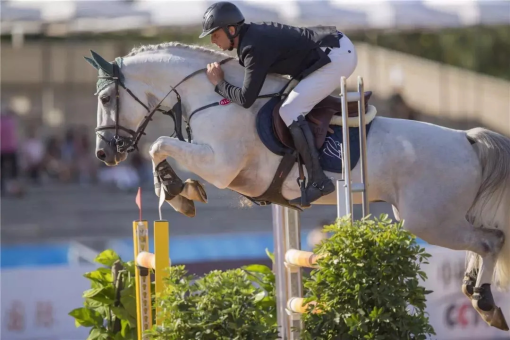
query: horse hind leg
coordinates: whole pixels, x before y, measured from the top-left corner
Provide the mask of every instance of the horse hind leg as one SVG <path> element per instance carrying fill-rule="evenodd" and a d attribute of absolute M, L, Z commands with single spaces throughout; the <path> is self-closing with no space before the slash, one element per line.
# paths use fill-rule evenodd
<path fill-rule="evenodd" d="M 476 285 L 480 266 L 481 268 L 482 260 L 481 256 L 474 252 L 468 251 L 466 258 L 466 271 L 465 271 L 462 283 L 462 290 L 463 294 L 467 296 L 471 300 L 474 292 L 474 288 Z"/>
<path fill-rule="evenodd" d="M 470 239 L 474 246 L 473 249 L 468 249 L 475 253 L 470 257 L 462 285 L 462 292 L 471 299 L 472 305 L 486 323 L 496 328 L 507 331 L 510 329 L 500 308 L 495 303 L 491 290 L 491 284 L 497 259 L 505 240 L 504 234 L 501 230 L 495 229 L 476 228 L 469 224 L 469 230 L 474 231 L 474 237 Z"/>
<path fill-rule="evenodd" d="M 463 278 L 462 291 L 471 301 L 474 290 L 475 285 L 476 287 L 476 283 L 478 276 L 478 268 L 480 267 L 481 259 L 479 255 L 474 253 L 471 253 L 468 258 L 466 267 L 466 271 Z"/>
<path fill-rule="evenodd" d="M 418 220 L 411 215 L 405 222 L 405 228 L 430 244 L 439 246 L 455 250 L 466 250 L 477 254 L 482 258 L 482 263 L 477 272 L 476 262 L 470 261 L 467 274 L 470 274 L 465 289 L 472 301 L 472 305 L 481 316 L 483 320 L 492 326 L 504 330 L 508 330 L 508 326 L 500 308 L 496 306 L 491 291 L 491 282 L 498 255 L 504 243 L 504 233 L 499 229 L 476 228 L 464 218 L 454 221 L 446 221 L 435 224 L 431 220 L 422 219 Z M 435 225 L 434 232 L 429 229 L 431 225 Z M 472 288 L 474 280 L 477 284 Z"/>
<path fill-rule="evenodd" d="M 502 330 L 508 331 L 509 327 L 501 310 L 501 308 L 496 306 L 491 290 L 491 283 L 499 252 L 500 252 L 505 241 L 504 233 L 500 230 L 496 229 L 479 229 L 483 234 L 481 241 L 486 251 L 484 255 L 480 254 L 482 259 L 479 271 L 477 274 L 476 285 L 473 289 L 473 293 L 471 297 L 472 305 L 487 323 L 492 326 Z M 476 270 L 474 267 L 472 270 Z"/>

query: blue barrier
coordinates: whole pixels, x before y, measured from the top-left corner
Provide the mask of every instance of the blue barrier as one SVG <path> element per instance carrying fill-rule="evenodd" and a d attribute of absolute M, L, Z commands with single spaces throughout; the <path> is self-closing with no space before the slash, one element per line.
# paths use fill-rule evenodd
<path fill-rule="evenodd" d="M 272 232 L 265 233 L 234 233 L 188 236 L 170 236 L 170 257 L 173 263 L 185 264 L 189 263 L 231 260 L 248 260 L 267 259 L 266 249 L 272 252 L 274 247 Z M 43 244 L 2 246 L 0 252 L 1 257 L 0 268 L 27 267 L 35 266 L 66 265 L 70 264 L 68 257 L 72 248 L 72 244 Z M 110 240 L 106 248 L 115 250 L 124 261 L 133 260 L 133 245 L 132 238 Z M 306 243 L 309 231 L 302 231 L 301 236 L 303 250 L 312 250 Z M 422 245 L 426 245 L 425 241 L 417 240 Z M 153 244 L 152 237 L 150 241 L 151 249 Z"/>

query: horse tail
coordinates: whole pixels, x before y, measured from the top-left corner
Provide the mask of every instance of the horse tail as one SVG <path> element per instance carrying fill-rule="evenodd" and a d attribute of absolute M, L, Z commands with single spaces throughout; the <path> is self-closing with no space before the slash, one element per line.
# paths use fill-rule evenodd
<path fill-rule="evenodd" d="M 505 238 L 503 246 L 498 256 L 495 268 L 493 282 L 495 282 L 500 289 L 506 289 L 510 284 L 510 139 L 498 133 L 482 128 L 476 128 L 466 131 L 468 138 L 474 143 L 473 146 L 481 165 L 482 171 L 482 178 L 481 185 L 474 202 L 468 213 L 468 217 L 475 227 L 499 229 L 504 232 Z M 469 256 L 476 256 L 478 269 L 481 264 L 480 257 L 473 253 L 467 255 Z"/>

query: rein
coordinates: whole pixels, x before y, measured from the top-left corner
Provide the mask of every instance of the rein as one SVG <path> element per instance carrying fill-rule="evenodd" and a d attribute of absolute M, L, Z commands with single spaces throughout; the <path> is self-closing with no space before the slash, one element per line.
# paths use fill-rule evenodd
<path fill-rule="evenodd" d="M 191 130 L 190 125 L 191 119 L 193 115 L 200 111 L 216 106 L 220 105 L 220 102 L 217 102 L 217 101 L 210 104 L 208 104 L 197 109 L 192 112 L 189 117 L 186 121 L 186 130 L 188 138 L 188 141 L 190 144 L 191 140 Z M 265 98 L 278 97 L 283 95 L 283 89 L 282 91 L 276 93 L 270 94 L 260 95 L 256 98 L 258 99 Z M 183 138 L 178 138 L 183 141 L 185 140 Z M 182 133 L 181 136 L 182 137 Z"/>

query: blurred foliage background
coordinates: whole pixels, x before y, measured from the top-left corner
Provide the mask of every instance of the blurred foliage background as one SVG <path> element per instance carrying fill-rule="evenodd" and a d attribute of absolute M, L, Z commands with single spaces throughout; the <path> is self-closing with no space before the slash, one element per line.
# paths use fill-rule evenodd
<path fill-rule="evenodd" d="M 510 25 L 501 25 L 497 26 L 475 26 L 460 28 L 449 28 L 433 30 L 383 30 L 345 31 L 353 41 L 361 41 L 374 45 L 409 54 L 503 79 L 510 80 Z M 85 34 L 72 37 L 46 37 L 34 35 L 27 36 L 27 40 L 35 39 L 56 40 L 64 39 L 87 40 L 111 40 L 131 42 L 131 46 L 168 41 L 178 41 L 183 43 L 204 45 L 209 44 L 209 40 L 197 38 L 202 28 L 193 26 L 193 27 L 170 28 L 158 31 L 157 35 L 138 31 L 130 31 L 96 34 Z M 2 36 L 2 40 L 10 40 L 10 36 Z"/>
<path fill-rule="evenodd" d="M 365 42 L 401 52 L 418 56 L 462 68 L 504 79 L 510 80 L 510 25 L 500 26 L 478 26 L 463 28 L 444 29 L 431 31 L 402 31 L 388 32 L 374 31 L 359 33 L 354 32 L 350 34 L 351 39 Z"/>

